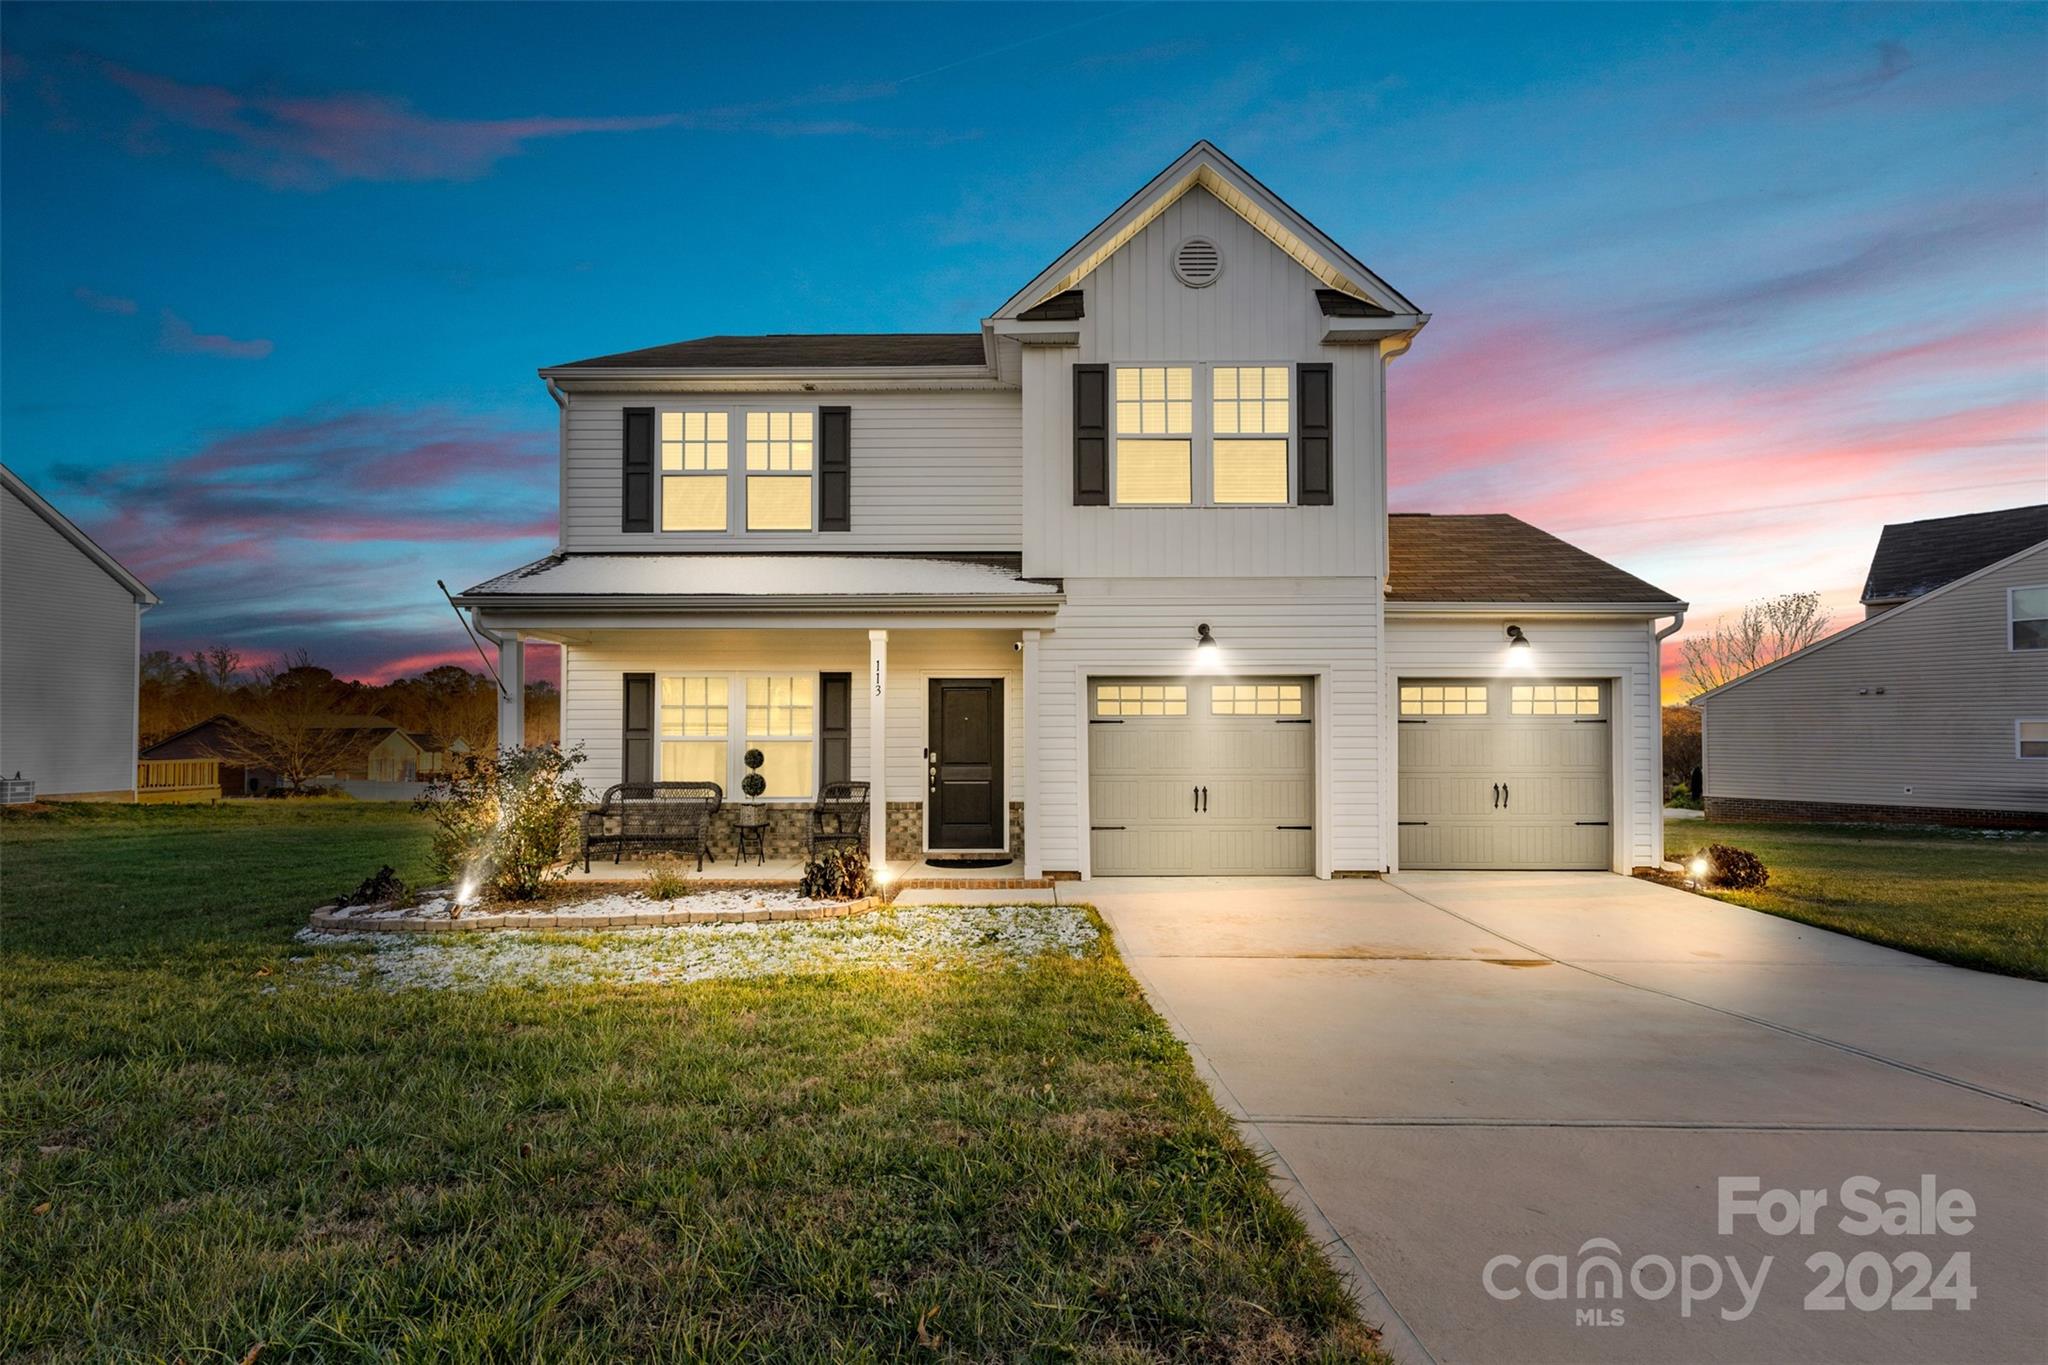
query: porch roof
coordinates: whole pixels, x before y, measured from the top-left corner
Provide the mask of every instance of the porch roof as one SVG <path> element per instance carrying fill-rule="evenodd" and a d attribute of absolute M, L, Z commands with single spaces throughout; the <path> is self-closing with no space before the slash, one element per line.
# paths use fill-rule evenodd
<path fill-rule="evenodd" d="M 751 612 L 873 606 L 903 609 L 1054 609 L 1064 600 L 1059 581 L 1024 578 L 1019 567 L 1002 559 L 791 553 L 712 554 L 694 553 L 555 554 L 471 587 L 456 597 L 457 605 L 482 607 L 565 606 L 677 608 L 705 611 L 731 610 Z"/>

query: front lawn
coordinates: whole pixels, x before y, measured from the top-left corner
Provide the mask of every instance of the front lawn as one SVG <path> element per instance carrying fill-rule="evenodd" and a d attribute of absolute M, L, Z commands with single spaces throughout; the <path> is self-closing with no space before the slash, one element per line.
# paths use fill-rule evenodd
<path fill-rule="evenodd" d="M 403 809 L 311 802 L 202 809 L 106 808 L 0 822 L 0 1227 L 0 1358 L 238 1360 L 303 1355 L 407 1358 L 872 1360 L 885 1358 L 1378 1359 L 1337 1275 L 1276 1195 L 1104 938 L 1083 953 L 919 972 L 872 969 L 686 984 L 490 984 L 433 991 L 361 969 L 369 944 L 295 941 L 309 907 L 389 861 L 410 878 L 425 877 L 426 830 Z"/>
<path fill-rule="evenodd" d="M 1754 891 L 1712 893 L 1746 906 L 1962 966 L 2048 981 L 2048 835 L 1873 826 L 1672 822 L 1666 824 L 1667 857 L 1683 862 L 1695 848 L 1717 842 L 1748 849 L 1761 857 L 1770 871 L 1769 885 Z"/>

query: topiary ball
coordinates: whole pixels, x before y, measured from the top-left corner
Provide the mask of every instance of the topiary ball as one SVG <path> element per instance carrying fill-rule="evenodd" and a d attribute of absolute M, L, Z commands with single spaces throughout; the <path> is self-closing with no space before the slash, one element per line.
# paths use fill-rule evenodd
<path fill-rule="evenodd" d="M 762 795 L 766 786 L 765 778 L 758 771 L 750 771 L 742 778 L 741 789 L 747 798 L 756 798 Z M 750 751 L 748 758 L 756 757 L 759 751 Z"/>
<path fill-rule="evenodd" d="M 765 763 L 765 756 L 759 748 L 750 748 L 743 754 L 743 763 L 749 770 L 757 770 Z"/>

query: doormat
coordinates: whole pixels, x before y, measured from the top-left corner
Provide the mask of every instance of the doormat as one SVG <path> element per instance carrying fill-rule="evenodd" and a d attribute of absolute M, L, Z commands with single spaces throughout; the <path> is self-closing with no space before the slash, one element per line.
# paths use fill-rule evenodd
<path fill-rule="evenodd" d="M 927 857 L 924 861 L 933 868 L 966 870 L 998 868 L 1010 865 L 1014 860 L 1008 857 L 986 858 L 960 857 Z"/>

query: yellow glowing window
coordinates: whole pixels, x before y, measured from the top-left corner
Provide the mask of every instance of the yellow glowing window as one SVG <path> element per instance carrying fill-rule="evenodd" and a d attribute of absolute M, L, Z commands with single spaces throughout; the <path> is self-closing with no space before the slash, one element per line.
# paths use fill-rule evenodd
<path fill-rule="evenodd" d="M 1187 687 L 1183 684 L 1135 684 L 1098 684 L 1096 690 L 1096 715 L 1105 717 L 1128 716 L 1187 716 Z"/>
<path fill-rule="evenodd" d="M 1597 716 L 1601 708 L 1601 688 L 1596 685 L 1533 685 L 1514 685 L 1511 695 L 1511 713 L 1517 715 L 1551 716 L 1580 715 Z"/>
<path fill-rule="evenodd" d="M 1192 433 L 1193 373 L 1191 367 L 1118 367 L 1116 371 L 1116 424 L 1119 435 L 1188 435 Z"/>
<path fill-rule="evenodd" d="M 723 676 L 665 676 L 659 681 L 660 780 L 681 781 L 710 781 L 725 786 L 730 720 L 730 682 Z"/>
<path fill-rule="evenodd" d="M 1487 714 L 1488 692 L 1486 685 L 1431 684 L 1405 685 L 1400 686 L 1399 713 L 1404 716 L 1481 716 Z"/>
<path fill-rule="evenodd" d="M 814 769 L 815 678 L 808 675 L 749 676 L 746 680 L 746 749 L 759 749 L 765 759 L 760 771 L 766 783 L 764 798 L 799 798 L 811 795 Z"/>
<path fill-rule="evenodd" d="M 1286 440 L 1219 438 L 1213 445 L 1213 500 L 1220 505 L 1285 505 L 1289 499 L 1288 446 Z"/>
<path fill-rule="evenodd" d="M 728 468 L 729 448 L 729 414 L 724 412 L 666 411 L 661 414 L 661 468 L 667 472 L 723 472 Z"/>
<path fill-rule="evenodd" d="M 727 480 L 721 475 L 671 475 L 663 478 L 661 526 L 664 531 L 714 532 L 727 530 Z"/>
<path fill-rule="evenodd" d="M 776 475 L 749 475 L 746 479 L 746 526 L 749 531 L 807 531 L 811 529 L 812 494 L 811 479 Z"/>
<path fill-rule="evenodd" d="M 1120 439 L 1116 447 L 1116 502 L 1120 504 L 1187 505 L 1192 502 L 1192 444 L 1186 440 Z"/>
<path fill-rule="evenodd" d="M 1211 713 L 1220 716 L 1300 716 L 1302 712 L 1302 687 L 1298 684 L 1218 684 L 1211 688 Z"/>
<path fill-rule="evenodd" d="M 1290 430 L 1288 369 L 1281 366 L 1259 367 L 1217 367 L 1212 374 L 1212 406 L 1213 428 L 1216 435 L 1286 435 Z"/>
<path fill-rule="evenodd" d="M 809 472 L 813 466 L 815 414 L 808 411 L 753 411 L 746 416 L 746 468 L 754 472 Z"/>

